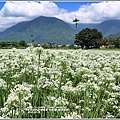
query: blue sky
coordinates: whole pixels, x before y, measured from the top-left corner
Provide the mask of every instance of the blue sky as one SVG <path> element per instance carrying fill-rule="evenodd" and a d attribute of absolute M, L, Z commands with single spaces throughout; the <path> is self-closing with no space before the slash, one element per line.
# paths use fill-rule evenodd
<path fill-rule="evenodd" d="M 92 3 L 99 3 L 97 2 L 55 2 L 56 5 L 60 8 L 62 8 L 68 10 L 70 12 L 78 10 L 78 8 L 82 5 L 88 5 Z M 4 5 L 6 2 L 0 2 L 0 11 Z"/>
<path fill-rule="evenodd" d="M 69 23 L 73 24 L 73 20 L 76 18 L 80 20 L 79 23 L 98 23 L 102 22 L 106 20 L 120 19 L 120 1 L 113 1 L 89 2 L 61 2 L 41 1 L 39 2 L 35 1 L 31 1 L 27 0 L 29 1 L 14 1 L 0 2 L 0 31 L 3 31 L 9 27 L 10 27 L 20 22 L 27 21 L 29 21 L 36 18 L 40 16 L 53 17 L 59 18 L 60 19 L 68 23 Z"/>
<path fill-rule="evenodd" d="M 5 3 L 6 2 L 0 2 L 0 11 L 1 9 Z"/>
<path fill-rule="evenodd" d="M 69 12 L 76 11 L 77 11 L 80 6 L 85 5 L 90 5 L 92 3 L 98 3 L 96 2 L 55 2 L 59 8 L 63 8 L 69 11 Z"/>

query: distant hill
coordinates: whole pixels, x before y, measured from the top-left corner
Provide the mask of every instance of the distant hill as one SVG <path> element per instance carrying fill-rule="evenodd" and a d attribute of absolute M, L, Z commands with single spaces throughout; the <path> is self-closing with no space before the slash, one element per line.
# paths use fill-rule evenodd
<path fill-rule="evenodd" d="M 97 29 L 102 32 L 103 36 L 108 36 L 112 34 L 114 34 L 120 32 L 120 20 L 109 20 L 105 21 L 101 23 L 96 26 Z"/>
<path fill-rule="evenodd" d="M 95 24 L 85 24 L 79 23 L 77 28 L 75 28 L 75 24 L 73 24 L 70 26 L 78 32 L 81 31 L 81 30 L 86 28 L 97 29 L 101 32 L 104 37 L 108 36 L 112 34 L 116 34 L 116 33 L 120 32 L 120 20 L 106 20 L 108 21 L 104 21 L 98 24 L 99 23 Z"/>
<path fill-rule="evenodd" d="M 19 23 L 11 27 L 0 33 L 0 41 L 10 41 L 17 40 L 15 41 L 24 40 L 27 42 L 31 42 L 33 39 L 35 42 L 36 43 L 43 43 L 54 42 L 58 44 L 69 44 L 74 43 L 74 37 L 75 31 L 68 24 L 61 20 L 53 17 L 47 17 L 41 16 L 33 20 Z M 33 37 L 30 36 L 33 35 Z"/>

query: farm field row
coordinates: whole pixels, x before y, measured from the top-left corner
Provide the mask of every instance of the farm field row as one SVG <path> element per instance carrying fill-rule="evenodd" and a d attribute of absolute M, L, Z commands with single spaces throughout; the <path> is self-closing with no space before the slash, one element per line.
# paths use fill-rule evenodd
<path fill-rule="evenodd" d="M 23 49 L 19 50 L 14 48 L 10 50 L 0 50 L 0 112 L 0 118 L 54 118 L 120 118 L 120 52 L 115 50 L 116 51 L 108 50 L 80 50 L 82 49 L 74 50 L 47 50 L 40 48 L 28 47 L 27 49 Z M 51 108 L 54 110 L 49 110 L 46 112 L 43 110 L 39 110 L 43 107 L 47 108 Z M 63 110 L 59 110 L 56 108 L 66 108 Z M 35 111 L 29 112 L 33 109 L 38 109 Z"/>

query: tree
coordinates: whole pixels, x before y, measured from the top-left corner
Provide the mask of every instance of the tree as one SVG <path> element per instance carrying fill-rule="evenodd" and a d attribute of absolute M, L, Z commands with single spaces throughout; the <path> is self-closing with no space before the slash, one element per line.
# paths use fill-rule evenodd
<path fill-rule="evenodd" d="M 22 39 L 19 43 L 20 46 L 26 47 L 27 45 L 27 43 L 23 40 Z"/>
<path fill-rule="evenodd" d="M 0 41 L 0 46 L 3 47 L 7 47 L 7 43 L 3 41 L 1 43 Z"/>
<path fill-rule="evenodd" d="M 16 46 L 17 47 L 18 46 L 18 42 L 17 41 L 14 41 L 10 42 L 12 46 Z"/>
<path fill-rule="evenodd" d="M 117 38 L 113 40 L 113 44 L 114 44 L 116 48 L 120 48 L 120 37 L 118 38 Z"/>
<path fill-rule="evenodd" d="M 93 29 L 87 28 L 85 29 L 84 29 L 77 34 L 76 34 L 74 43 L 77 45 L 80 45 L 83 49 L 84 47 L 88 49 L 91 48 L 99 48 L 100 46 L 100 42 L 99 42 L 101 38 L 102 40 L 102 36 L 103 38 L 101 31 L 100 33 L 97 29 Z"/>

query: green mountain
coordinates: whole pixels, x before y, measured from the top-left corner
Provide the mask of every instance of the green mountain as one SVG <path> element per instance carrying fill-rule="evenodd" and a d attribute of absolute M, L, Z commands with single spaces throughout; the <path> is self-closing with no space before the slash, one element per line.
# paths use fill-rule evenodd
<path fill-rule="evenodd" d="M 115 34 L 119 32 L 120 32 L 120 20 L 109 20 L 105 21 L 97 25 L 96 28 L 100 31 L 101 31 L 104 37 L 107 36 L 112 35 L 110 34 Z"/>
<path fill-rule="evenodd" d="M 46 43 L 53 42 L 59 44 L 70 44 L 74 43 L 74 39 L 75 33 L 74 29 L 72 29 L 70 25 L 69 25 L 63 21 L 57 18 L 53 17 L 47 17 L 41 16 L 37 18 L 36 18 L 33 20 L 19 23 L 11 27 L 0 33 L 0 41 L 16 41 L 25 40 L 27 42 L 31 42 L 33 39 L 35 43 Z"/>

